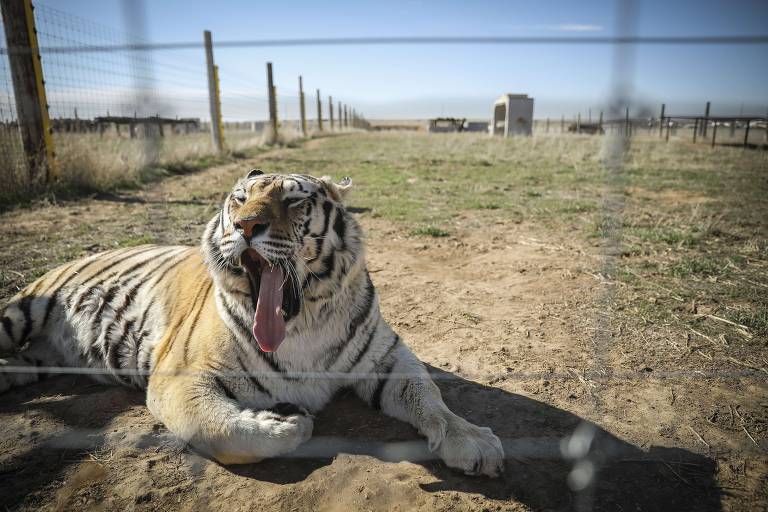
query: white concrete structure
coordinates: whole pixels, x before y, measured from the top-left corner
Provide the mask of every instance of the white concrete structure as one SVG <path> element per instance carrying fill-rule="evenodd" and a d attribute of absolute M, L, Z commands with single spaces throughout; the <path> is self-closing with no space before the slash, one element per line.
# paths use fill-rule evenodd
<path fill-rule="evenodd" d="M 503 94 L 494 104 L 490 130 L 492 135 L 502 135 L 506 137 L 513 135 L 531 135 L 533 123 L 533 98 L 529 98 L 527 94 Z"/>

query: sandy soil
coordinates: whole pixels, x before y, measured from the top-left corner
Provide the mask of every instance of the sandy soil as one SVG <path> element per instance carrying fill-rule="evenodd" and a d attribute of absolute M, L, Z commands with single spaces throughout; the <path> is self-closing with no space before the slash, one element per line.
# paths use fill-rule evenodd
<path fill-rule="evenodd" d="M 146 410 L 141 392 L 97 385 L 80 376 L 64 376 L 3 395 L 0 405 L 0 505 L 7 509 L 90 510 L 308 510 L 740 510 L 768 508 L 765 452 L 734 426 L 734 408 L 768 408 L 765 380 L 695 376 L 665 378 L 642 364 L 627 368 L 628 355 L 612 349 L 600 354 L 599 329 L 610 329 L 609 338 L 634 336 L 598 319 L 608 283 L 600 279 L 601 251 L 593 242 L 572 239 L 569 233 L 513 221 L 484 226 L 481 212 L 463 214 L 453 237 L 414 238 L 396 225 L 361 212 L 356 214 L 369 233 L 368 262 L 382 301 L 383 313 L 434 373 L 451 409 L 478 424 L 490 426 L 503 439 L 508 457 L 505 476 L 495 480 L 462 476 L 425 455 L 423 444 L 413 428 L 371 410 L 352 396 L 341 396 L 316 419 L 314 439 L 294 456 L 247 466 L 222 467 L 183 448 Z M 208 210 L 247 162 L 164 181 L 146 190 L 3 214 L 0 234 L 16 254 L 36 255 L 46 265 L 39 239 L 49 235 L 57 248 L 78 239 L 87 252 L 105 249 L 105 231 L 150 232 L 160 241 L 194 243 L 203 226 L 184 220 L 184 209 L 168 207 L 186 201 Z M 3 266 L 25 273 L 5 250 Z M 96 231 L 75 236 L 84 218 Z M 12 291 L 16 277 L 5 275 L 4 293 Z M 205 183 L 210 195 L 189 195 Z"/>

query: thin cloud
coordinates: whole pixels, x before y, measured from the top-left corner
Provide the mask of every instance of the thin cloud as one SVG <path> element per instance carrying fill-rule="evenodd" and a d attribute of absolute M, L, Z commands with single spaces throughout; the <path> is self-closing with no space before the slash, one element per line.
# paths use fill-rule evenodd
<path fill-rule="evenodd" d="M 542 27 L 548 30 L 566 32 L 597 32 L 603 30 L 603 26 L 594 24 L 583 24 L 567 23 L 569 24 L 547 25 Z"/>

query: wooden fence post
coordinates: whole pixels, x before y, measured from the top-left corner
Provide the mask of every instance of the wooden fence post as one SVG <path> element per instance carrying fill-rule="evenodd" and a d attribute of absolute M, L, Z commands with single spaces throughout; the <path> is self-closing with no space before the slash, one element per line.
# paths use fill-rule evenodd
<path fill-rule="evenodd" d="M 625 120 L 625 133 L 627 137 L 631 137 L 632 133 L 632 126 L 630 120 L 629 113 L 629 109 L 630 108 L 626 107 Z"/>
<path fill-rule="evenodd" d="M 334 131 L 334 116 L 333 103 L 332 96 L 329 95 L 328 104 L 329 109 L 329 113 L 330 131 Z"/>
<path fill-rule="evenodd" d="M 581 120 L 580 113 L 577 114 L 576 127 L 576 132 L 577 134 L 580 133 L 580 128 Z"/>
<path fill-rule="evenodd" d="M 224 125 L 222 116 L 221 95 L 220 89 L 219 70 L 218 65 L 214 65 L 215 92 L 215 98 L 217 110 L 217 118 L 216 123 L 218 127 L 219 145 L 222 151 L 225 147 L 224 136 Z M 159 133 L 162 137 L 162 128 Z"/>
<path fill-rule="evenodd" d="M 318 126 L 319 132 L 323 130 L 322 107 L 321 100 L 320 91 L 318 88 L 316 91 L 317 113 L 318 122 Z"/>
<path fill-rule="evenodd" d="M 666 125 L 666 131 L 665 138 L 665 142 L 668 142 L 669 140 L 671 125 L 671 124 L 670 120 L 667 120 Z"/>
<path fill-rule="evenodd" d="M 207 30 L 204 33 L 204 40 L 206 59 L 208 81 L 209 103 L 209 107 L 211 118 L 211 133 L 213 146 L 216 153 L 222 153 L 223 149 L 220 118 L 221 120 L 221 114 L 216 92 L 217 88 L 215 67 L 213 53 L 211 32 Z"/>
<path fill-rule="evenodd" d="M 278 140 L 278 126 L 277 113 L 276 92 L 274 84 L 272 62 L 267 62 L 267 83 L 269 103 L 270 138 L 270 143 L 275 144 Z"/>
<path fill-rule="evenodd" d="M 743 145 L 746 148 L 748 146 L 748 142 L 750 127 L 751 120 L 747 119 L 746 124 L 745 133 Z"/>
<path fill-rule="evenodd" d="M 600 111 L 599 116 L 598 126 L 598 130 L 601 134 L 603 130 L 603 111 Z"/>
<path fill-rule="evenodd" d="M 342 104 L 339 100 L 339 102 L 337 102 L 337 109 L 338 125 L 340 130 L 343 128 L 342 123 Z"/>
<path fill-rule="evenodd" d="M 715 147 L 716 138 L 717 130 L 717 122 L 713 125 L 712 136 L 711 147 Z"/>
<path fill-rule="evenodd" d="M 708 122 L 709 122 L 710 109 L 711 103 L 708 101 L 706 102 L 704 118 L 703 122 L 701 135 L 705 138 L 707 135 Z"/>
<path fill-rule="evenodd" d="M 697 138 L 697 133 L 699 129 L 699 120 L 697 117 L 695 120 L 693 132 L 693 141 L 692 141 L 695 145 Z"/>
<path fill-rule="evenodd" d="M 58 176 L 54 160 L 54 148 L 36 31 L 31 0 L 3 0 L 0 1 L 16 107 L 17 119 L 28 172 L 28 183 L 31 188 L 39 188 Z"/>
<path fill-rule="evenodd" d="M 302 133 L 305 138 L 307 135 L 306 110 L 305 109 L 305 97 L 303 89 L 303 83 L 302 76 L 299 76 L 299 89 L 300 111 L 300 120 Z"/>
<path fill-rule="evenodd" d="M 659 134 L 660 138 L 663 136 L 663 128 L 665 117 L 665 104 L 662 103 L 661 107 L 660 120 L 659 122 L 660 128 Z"/>
<path fill-rule="evenodd" d="M 561 134 L 565 133 L 565 122 L 564 115 L 562 115 L 561 118 Z"/>

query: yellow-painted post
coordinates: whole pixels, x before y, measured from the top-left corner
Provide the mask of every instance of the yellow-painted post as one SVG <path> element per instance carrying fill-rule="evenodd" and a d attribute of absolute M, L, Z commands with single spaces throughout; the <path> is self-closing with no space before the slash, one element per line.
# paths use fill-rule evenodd
<path fill-rule="evenodd" d="M 219 73 L 219 69 L 218 65 L 214 65 L 215 94 L 215 99 L 217 107 L 217 117 L 216 121 L 218 128 L 219 146 L 223 151 L 225 147 L 224 134 L 223 136 L 224 131 L 222 115 L 221 99 L 220 88 Z"/>
<path fill-rule="evenodd" d="M 0 0 L 5 34 L 19 126 L 29 174 L 29 185 L 34 188 L 44 185 L 58 176 L 58 169 L 54 162 L 55 154 L 45 89 L 45 85 L 32 5 L 30 0 Z"/>
<path fill-rule="evenodd" d="M 301 128 L 303 136 L 306 137 L 307 135 L 306 110 L 305 109 L 305 97 L 303 89 L 303 81 L 301 76 L 299 76 L 299 90 L 300 108 Z"/>

